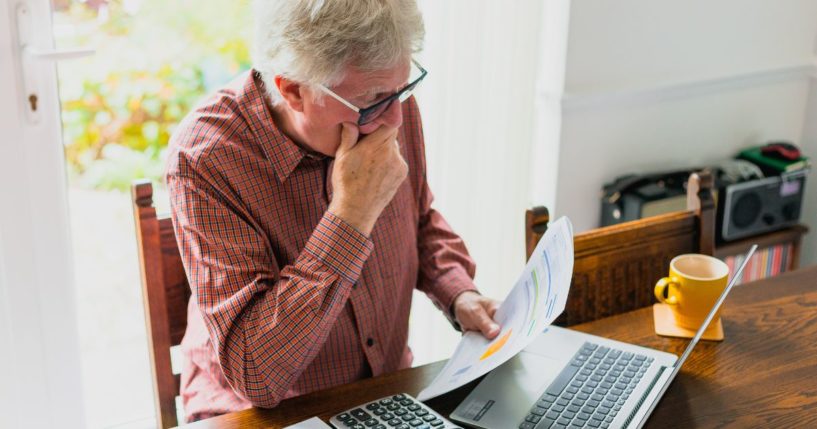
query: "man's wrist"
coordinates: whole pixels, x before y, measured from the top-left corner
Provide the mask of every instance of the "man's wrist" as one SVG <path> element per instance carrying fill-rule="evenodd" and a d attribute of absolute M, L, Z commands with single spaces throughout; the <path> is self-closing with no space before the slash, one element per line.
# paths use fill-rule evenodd
<path fill-rule="evenodd" d="M 350 283 L 356 282 L 369 256 L 374 248 L 372 241 L 350 224 L 344 220 L 327 211 L 316 227 L 304 248 L 304 252 L 308 254 L 315 259 L 319 260 Z"/>
<path fill-rule="evenodd" d="M 328 211 L 348 224 L 366 236 L 369 237 L 373 228 L 376 218 L 372 219 L 365 211 L 358 210 L 352 205 L 346 204 L 340 199 L 334 199 L 329 206 Z"/>
<path fill-rule="evenodd" d="M 448 314 L 445 314 L 446 317 L 452 325 L 456 331 L 462 332 L 462 328 L 460 323 L 457 317 L 456 310 L 456 305 L 459 298 L 471 292 L 475 293 L 478 295 L 480 295 L 478 291 L 473 289 L 465 289 L 456 294 L 452 300 L 449 309 Z"/>

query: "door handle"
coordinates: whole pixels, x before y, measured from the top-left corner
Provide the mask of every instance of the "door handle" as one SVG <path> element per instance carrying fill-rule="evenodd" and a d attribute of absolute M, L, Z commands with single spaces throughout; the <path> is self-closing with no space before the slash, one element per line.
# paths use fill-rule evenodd
<path fill-rule="evenodd" d="M 29 46 L 25 46 L 22 48 L 23 54 L 32 58 L 40 60 L 57 61 L 74 59 L 89 56 L 94 54 L 96 50 L 89 48 L 58 50 L 41 50 L 33 48 Z"/>
<path fill-rule="evenodd" d="M 18 41 L 18 61 L 23 89 L 22 98 L 22 104 L 28 121 L 33 124 L 39 123 L 40 118 L 39 99 L 40 89 L 39 74 L 37 69 L 40 61 L 49 61 L 53 62 L 84 57 L 95 54 L 95 49 L 85 48 L 58 50 L 52 49 L 39 49 L 31 46 L 34 39 L 33 27 L 34 23 L 31 11 L 26 3 L 21 2 L 16 5 L 16 21 Z M 49 27 L 47 31 L 52 31 Z"/>

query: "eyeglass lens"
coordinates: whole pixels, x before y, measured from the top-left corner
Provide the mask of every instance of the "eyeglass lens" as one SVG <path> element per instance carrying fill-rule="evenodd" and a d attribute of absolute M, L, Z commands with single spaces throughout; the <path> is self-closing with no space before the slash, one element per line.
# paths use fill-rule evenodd
<path fill-rule="evenodd" d="M 418 82 L 415 81 L 398 93 L 392 95 L 378 103 L 360 112 L 359 125 L 364 125 L 371 122 L 378 117 L 384 112 L 389 109 L 395 100 L 404 101 L 409 97 L 416 86 Z"/>

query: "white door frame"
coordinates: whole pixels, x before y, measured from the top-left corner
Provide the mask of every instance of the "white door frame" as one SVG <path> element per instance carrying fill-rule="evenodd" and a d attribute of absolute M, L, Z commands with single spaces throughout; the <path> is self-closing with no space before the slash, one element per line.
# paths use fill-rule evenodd
<path fill-rule="evenodd" d="M 44 49 L 53 48 L 50 0 L 0 0 L 0 95 L 0 176 L 0 427 L 84 427 L 84 412 L 73 272 L 71 253 L 65 171 L 56 72 L 53 62 L 38 62 L 30 78 L 37 79 L 39 122 L 33 125 L 26 118 L 23 103 L 27 96 L 22 89 L 15 19 L 17 5 L 24 1 L 31 11 L 34 47 Z"/>

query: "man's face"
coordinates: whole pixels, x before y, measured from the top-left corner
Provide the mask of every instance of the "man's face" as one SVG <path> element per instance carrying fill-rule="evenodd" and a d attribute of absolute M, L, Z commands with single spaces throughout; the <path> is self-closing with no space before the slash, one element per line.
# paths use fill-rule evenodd
<path fill-rule="evenodd" d="M 340 142 L 342 122 L 357 124 L 359 114 L 337 100 L 317 89 L 304 89 L 306 95 L 303 100 L 303 112 L 297 116 L 299 133 L 310 148 L 325 155 L 334 156 Z M 347 67 L 344 79 L 337 85 L 330 88 L 334 92 L 359 108 L 364 108 L 381 100 L 398 91 L 407 84 L 411 63 L 407 60 L 392 68 L 373 72 L 363 72 L 353 67 Z M 398 129 L 402 123 L 402 113 L 400 103 L 395 101 L 388 109 L 371 122 L 359 127 L 361 136 L 371 133 L 382 126 Z M 315 100 L 315 95 L 323 97 L 319 104 Z"/>

